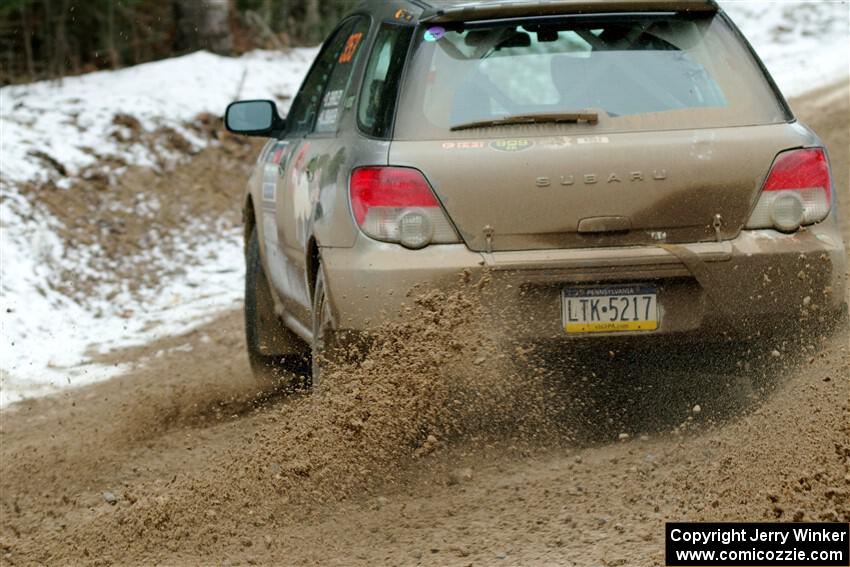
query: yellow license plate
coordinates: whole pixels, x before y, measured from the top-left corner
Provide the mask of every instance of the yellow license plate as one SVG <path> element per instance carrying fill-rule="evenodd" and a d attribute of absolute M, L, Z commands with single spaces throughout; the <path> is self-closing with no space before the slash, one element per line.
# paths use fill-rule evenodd
<path fill-rule="evenodd" d="M 639 332 L 657 330 L 659 321 L 656 288 L 644 285 L 627 285 L 625 286 L 577 288 L 567 288 L 562 291 L 563 326 L 566 332 L 572 334 L 593 333 Z"/>

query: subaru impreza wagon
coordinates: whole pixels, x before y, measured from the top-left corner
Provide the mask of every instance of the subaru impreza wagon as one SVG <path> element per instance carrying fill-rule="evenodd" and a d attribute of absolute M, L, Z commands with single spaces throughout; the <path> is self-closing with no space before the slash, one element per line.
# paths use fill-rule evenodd
<path fill-rule="evenodd" d="M 789 328 L 802 319 L 818 321 L 846 309 L 846 254 L 836 218 L 835 192 L 826 149 L 815 134 L 797 119 L 748 42 L 713 0 L 576 0 L 468 2 L 368 1 L 350 13 L 327 38 L 284 119 L 273 101 L 240 101 L 229 105 L 225 119 L 229 131 L 268 138 L 246 190 L 244 205 L 247 270 L 245 304 L 247 343 L 254 373 L 275 381 L 311 358 L 315 380 L 330 339 L 341 332 L 366 333 L 388 319 L 403 316 L 406 292 L 416 285 L 449 285 L 462 271 L 491 273 L 494 307 L 519 339 L 568 341 L 601 337 L 696 337 L 703 339 Z"/>

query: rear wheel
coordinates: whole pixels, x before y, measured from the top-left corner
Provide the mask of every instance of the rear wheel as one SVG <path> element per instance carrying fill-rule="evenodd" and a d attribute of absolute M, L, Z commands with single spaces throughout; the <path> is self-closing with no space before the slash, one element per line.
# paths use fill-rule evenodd
<path fill-rule="evenodd" d="M 314 388 L 318 385 L 322 378 L 323 371 L 326 364 L 327 358 L 332 349 L 334 332 L 332 322 L 332 315 L 326 293 L 325 280 L 322 267 L 320 262 L 317 272 L 314 289 L 313 304 L 312 331 L 313 337 L 311 362 L 312 378 L 312 384 Z"/>
<path fill-rule="evenodd" d="M 246 343 L 251 368 L 255 377 L 265 388 L 278 389 L 292 389 L 304 386 L 304 376 L 308 370 L 307 363 L 308 347 L 301 339 L 283 325 L 276 314 L 270 289 L 261 260 L 256 225 L 251 232 L 246 253 L 245 299 L 244 306 Z"/>

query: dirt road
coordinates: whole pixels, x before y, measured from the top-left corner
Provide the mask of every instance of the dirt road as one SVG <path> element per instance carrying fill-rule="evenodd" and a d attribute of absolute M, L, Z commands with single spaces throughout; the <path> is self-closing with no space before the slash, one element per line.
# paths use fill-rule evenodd
<path fill-rule="evenodd" d="M 463 294 L 425 297 L 411 323 L 396 327 L 364 366 L 338 368 L 314 395 L 270 399 L 257 394 L 244 355 L 240 313 L 234 311 L 191 333 L 110 355 L 106 362 L 131 362 L 136 367 L 121 379 L 22 404 L 3 413 L 0 455 L 0 564 L 472 565 L 663 565 L 663 523 L 668 520 L 850 520 L 850 357 L 847 328 L 827 337 L 810 330 L 800 341 L 763 341 L 698 350 L 691 346 L 625 350 L 594 349 L 559 357 L 519 351 L 506 356 L 483 340 L 471 345 L 453 344 L 454 332 L 473 328 L 475 303 Z M 847 82 L 793 103 L 798 111 L 829 143 L 844 215 L 848 219 L 849 96 Z"/>

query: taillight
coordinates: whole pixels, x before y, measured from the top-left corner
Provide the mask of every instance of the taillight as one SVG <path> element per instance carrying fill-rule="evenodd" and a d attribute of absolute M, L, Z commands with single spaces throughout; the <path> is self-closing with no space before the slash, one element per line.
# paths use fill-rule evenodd
<path fill-rule="evenodd" d="M 789 232 L 795 231 L 801 226 L 823 221 L 829 213 L 832 203 L 832 191 L 829 167 L 825 152 L 822 148 L 812 148 L 787 151 L 779 154 L 773 164 L 758 201 L 745 228 L 775 228 L 780 231 Z"/>
<path fill-rule="evenodd" d="M 417 249 L 432 243 L 459 243 L 457 234 L 440 206 L 423 174 L 416 169 L 397 167 L 362 167 L 354 170 L 351 175 L 350 190 L 352 209 L 357 224 L 365 234 L 378 240 L 399 243 L 408 248 Z"/>

